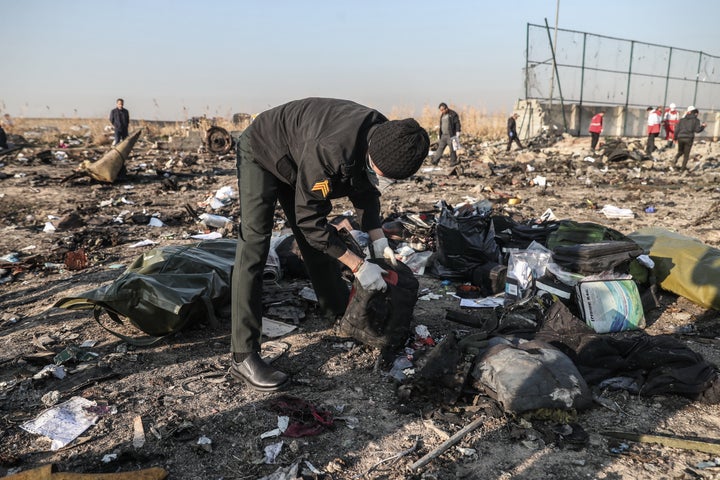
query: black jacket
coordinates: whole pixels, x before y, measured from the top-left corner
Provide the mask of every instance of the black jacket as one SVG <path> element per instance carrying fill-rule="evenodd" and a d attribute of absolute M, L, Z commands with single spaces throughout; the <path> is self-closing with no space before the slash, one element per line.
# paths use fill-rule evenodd
<path fill-rule="evenodd" d="M 448 109 L 447 115 L 449 115 L 450 125 L 450 132 L 442 132 L 442 115 L 440 116 L 439 127 L 439 136 L 448 135 L 451 137 L 458 135 L 456 134 L 461 131 L 461 126 L 458 114 L 454 110 Z"/>
<path fill-rule="evenodd" d="M 516 121 L 514 117 L 515 116 L 512 116 L 508 118 L 507 125 L 507 130 L 508 136 L 515 137 L 516 139 L 517 135 L 516 126 Z"/>
<path fill-rule="evenodd" d="M 129 125 L 129 112 L 124 108 L 121 109 L 115 108 L 111 110 L 109 118 L 110 123 L 112 124 L 115 129 L 121 132 L 127 133 Z"/>
<path fill-rule="evenodd" d="M 695 133 L 699 133 L 703 131 L 705 127 L 701 125 L 701 121 L 693 114 L 691 115 L 687 115 L 680 119 L 675 129 L 675 139 L 683 138 L 688 139 L 694 139 Z"/>
<path fill-rule="evenodd" d="M 374 110 L 351 101 L 321 98 L 309 98 L 295 101 L 273 108 L 258 115 L 245 133 L 249 135 L 256 162 L 279 180 L 291 186 L 295 191 L 295 208 L 296 222 L 311 246 L 336 258 L 342 255 L 347 249 L 334 227 L 328 225 L 327 217 L 332 211 L 331 199 L 348 197 L 355 208 L 362 229 L 366 231 L 381 227 L 379 192 L 370 182 L 367 176 L 367 162 L 368 134 L 375 126 L 387 121 L 386 117 Z"/>

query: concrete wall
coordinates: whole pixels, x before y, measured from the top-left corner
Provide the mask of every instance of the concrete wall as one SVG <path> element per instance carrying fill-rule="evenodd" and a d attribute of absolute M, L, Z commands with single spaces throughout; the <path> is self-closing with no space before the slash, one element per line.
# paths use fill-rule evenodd
<path fill-rule="evenodd" d="M 551 129 L 561 132 L 565 132 L 565 123 L 567 123 L 567 133 L 577 136 L 589 136 L 588 130 L 591 118 L 601 110 L 605 110 L 603 136 L 645 137 L 647 133 L 647 115 L 646 108 L 615 106 L 593 106 L 573 104 L 565 104 L 563 109 L 559 103 L 550 104 L 536 100 L 518 100 L 513 111 L 519 115 L 517 122 L 518 134 L 522 140 L 536 136 L 542 132 Z M 707 112 L 700 111 L 699 119 L 707 124 L 706 130 L 697 136 L 717 141 L 720 136 L 720 112 L 711 111 Z"/>

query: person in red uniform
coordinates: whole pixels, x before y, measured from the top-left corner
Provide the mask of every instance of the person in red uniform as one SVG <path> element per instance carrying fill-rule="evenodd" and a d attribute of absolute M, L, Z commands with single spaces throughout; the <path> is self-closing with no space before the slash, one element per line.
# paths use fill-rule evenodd
<path fill-rule="evenodd" d="M 666 148 L 671 148 L 674 146 L 675 134 L 675 130 L 678 123 L 680 119 L 680 115 L 676 108 L 676 104 L 671 103 L 669 107 L 665 112 L 663 118 L 663 124 L 665 131 L 665 138 L 667 142 Z"/>
<path fill-rule="evenodd" d="M 603 123 L 604 111 L 601 111 L 592 117 L 589 128 L 589 132 L 591 135 L 591 149 L 594 153 L 598 143 L 600 134 L 603 129 Z"/>
<path fill-rule="evenodd" d="M 659 135 L 661 127 L 662 119 L 661 117 L 662 111 L 660 107 L 654 108 L 649 106 L 646 110 L 648 114 L 647 127 L 648 138 L 646 148 L 646 154 L 651 155 L 656 150 L 655 143 L 655 138 Z"/>

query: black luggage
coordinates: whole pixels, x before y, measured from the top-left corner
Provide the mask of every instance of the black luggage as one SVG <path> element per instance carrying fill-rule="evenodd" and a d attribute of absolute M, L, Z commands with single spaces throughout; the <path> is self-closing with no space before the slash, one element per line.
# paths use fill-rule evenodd
<path fill-rule="evenodd" d="M 614 271 L 626 273 L 630 262 L 643 253 L 643 249 L 634 242 L 617 240 L 593 243 L 557 246 L 553 250 L 553 259 L 555 263 L 568 270 L 586 275 L 608 271 Z"/>
<path fill-rule="evenodd" d="M 357 280 L 354 281 L 348 306 L 344 315 L 339 322 L 339 331 L 340 335 L 351 337 L 365 344 L 376 347 L 383 348 L 387 347 L 392 348 L 403 345 L 410 333 L 414 307 L 417 300 L 417 295 L 419 284 L 411 269 L 399 261 L 395 267 L 383 259 L 370 259 L 365 261 L 376 263 L 389 273 L 383 275 L 387 283 L 387 288 L 385 292 L 365 290 Z"/>
<path fill-rule="evenodd" d="M 497 216 L 491 217 L 496 242 L 505 254 L 514 249 L 526 249 L 534 240 L 544 246 L 545 246 L 551 233 L 558 229 L 560 223 L 555 221 L 536 223 L 519 223 L 508 216 Z"/>

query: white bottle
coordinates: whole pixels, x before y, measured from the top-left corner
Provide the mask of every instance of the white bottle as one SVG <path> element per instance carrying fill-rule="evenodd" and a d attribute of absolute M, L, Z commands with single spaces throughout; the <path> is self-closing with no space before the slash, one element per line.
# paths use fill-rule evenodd
<path fill-rule="evenodd" d="M 199 217 L 202 222 L 207 226 L 211 227 L 220 228 L 224 227 L 230 220 L 229 218 L 219 215 L 204 213 L 202 213 Z"/>

